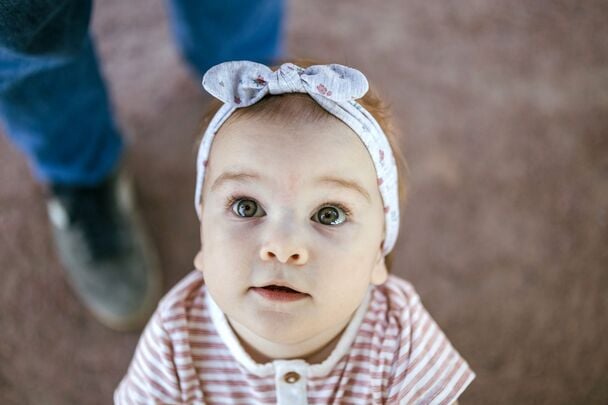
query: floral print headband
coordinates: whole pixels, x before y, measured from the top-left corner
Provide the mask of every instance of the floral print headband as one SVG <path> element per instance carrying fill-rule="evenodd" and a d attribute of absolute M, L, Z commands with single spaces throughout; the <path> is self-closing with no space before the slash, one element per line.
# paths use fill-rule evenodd
<path fill-rule="evenodd" d="M 200 206 L 205 172 L 212 142 L 218 130 L 236 109 L 253 105 L 268 94 L 274 95 L 288 93 L 306 93 L 322 107 L 347 125 L 356 133 L 367 149 L 375 167 L 378 187 L 384 204 L 385 224 L 385 236 L 383 244 L 383 254 L 387 255 L 394 247 L 399 232 L 399 207 L 397 166 L 389 142 L 380 126 L 368 111 L 355 101 L 365 95 L 368 90 L 368 82 L 365 76 L 358 70 L 338 64 L 318 65 L 302 68 L 291 63 L 284 63 L 275 72 L 263 64 L 247 61 L 232 61 L 219 64 L 209 69 L 203 77 L 202 84 L 206 91 L 224 103 L 212 119 L 206 130 L 199 147 L 197 162 L 197 173 L 195 197 L 195 206 L 199 219 L 201 218 Z"/>

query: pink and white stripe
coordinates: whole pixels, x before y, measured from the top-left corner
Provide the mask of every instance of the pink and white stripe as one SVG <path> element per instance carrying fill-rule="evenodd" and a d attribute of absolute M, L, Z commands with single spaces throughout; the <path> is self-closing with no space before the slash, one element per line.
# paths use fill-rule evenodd
<path fill-rule="evenodd" d="M 373 287 L 341 338 L 346 344 L 338 345 L 328 360 L 320 365 L 310 365 L 300 360 L 277 360 L 271 363 L 257 364 L 239 347 L 236 339 L 223 339 L 228 331 L 217 332 L 225 327 L 218 323 L 213 301 L 209 298 L 201 272 L 193 271 L 164 298 L 143 333 L 128 371 L 114 394 L 115 404 L 271 404 L 284 403 L 285 382 L 282 376 L 292 363 L 302 376 L 299 389 L 304 390 L 298 403 L 319 404 L 449 404 L 454 402 L 476 376 L 451 344 L 422 305 L 419 297 L 409 282 L 392 275 L 382 286 Z"/>

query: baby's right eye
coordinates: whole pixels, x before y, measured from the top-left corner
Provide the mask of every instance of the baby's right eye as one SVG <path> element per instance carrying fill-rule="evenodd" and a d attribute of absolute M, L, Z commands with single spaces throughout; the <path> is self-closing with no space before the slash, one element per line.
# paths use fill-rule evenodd
<path fill-rule="evenodd" d="M 232 204 L 232 209 L 235 214 L 242 217 L 259 217 L 264 215 L 265 213 L 255 200 L 248 199 L 242 198 L 240 199 L 236 199 Z"/>

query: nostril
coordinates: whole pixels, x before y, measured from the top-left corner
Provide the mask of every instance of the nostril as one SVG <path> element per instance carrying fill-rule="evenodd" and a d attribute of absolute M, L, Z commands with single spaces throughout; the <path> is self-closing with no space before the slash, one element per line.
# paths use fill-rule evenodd
<path fill-rule="evenodd" d="M 277 260 L 282 263 L 303 264 L 307 261 L 308 257 L 306 250 L 298 249 L 297 253 L 293 252 L 286 252 L 285 251 L 286 255 L 280 254 L 283 253 L 275 249 L 263 247 L 259 252 L 259 255 L 262 260 L 266 261 L 273 260 Z"/>

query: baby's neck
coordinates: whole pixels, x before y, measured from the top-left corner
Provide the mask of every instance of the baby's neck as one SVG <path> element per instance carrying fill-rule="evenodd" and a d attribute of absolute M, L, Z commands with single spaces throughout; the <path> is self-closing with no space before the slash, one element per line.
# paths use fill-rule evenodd
<path fill-rule="evenodd" d="M 311 364 L 315 364 L 320 363 L 327 359 L 334 349 L 339 341 L 350 320 L 349 318 L 345 323 L 340 324 L 335 327 L 312 339 L 295 345 L 281 344 L 273 342 L 258 336 L 242 325 L 235 321 L 228 321 L 244 349 L 256 363 L 265 363 L 270 362 L 276 359 L 302 359 Z"/>

